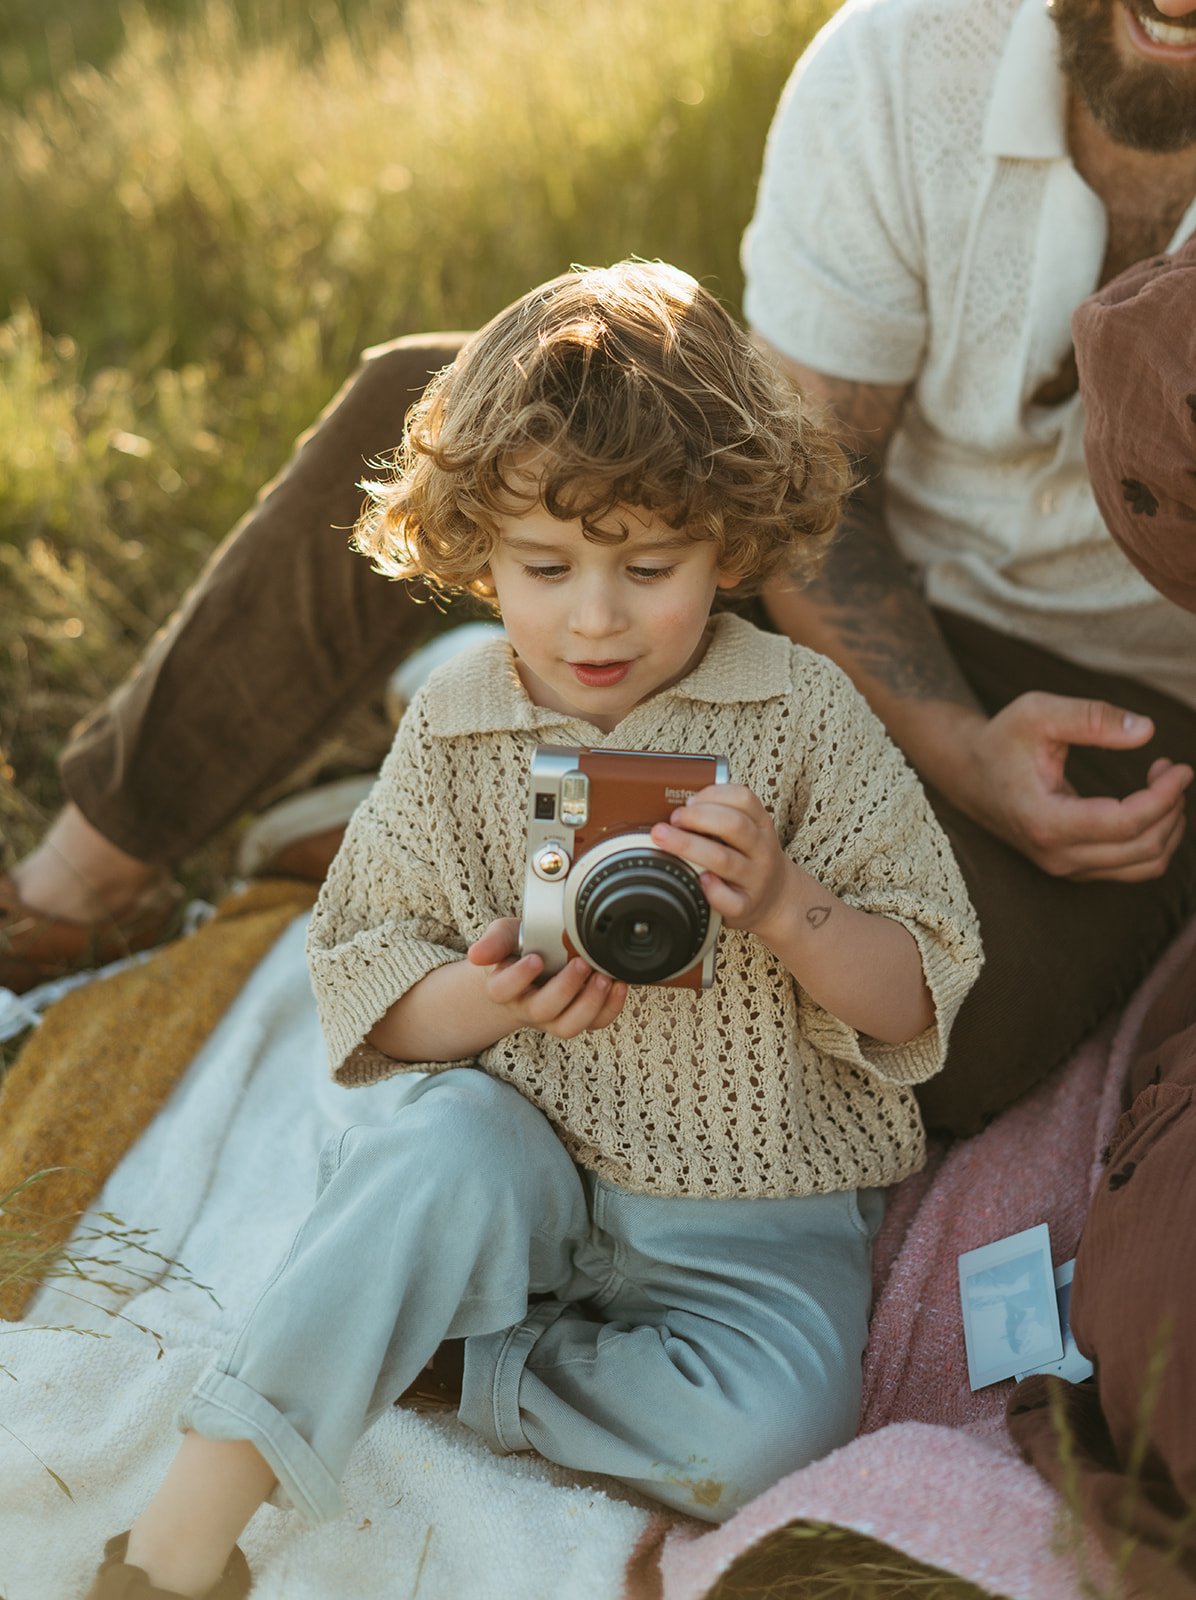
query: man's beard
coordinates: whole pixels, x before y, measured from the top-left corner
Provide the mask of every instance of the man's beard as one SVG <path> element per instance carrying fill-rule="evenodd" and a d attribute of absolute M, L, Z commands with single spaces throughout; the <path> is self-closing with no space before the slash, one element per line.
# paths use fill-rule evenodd
<path fill-rule="evenodd" d="M 1114 39 L 1117 0 L 1050 0 L 1049 9 L 1058 29 L 1062 69 L 1098 123 L 1117 143 L 1142 151 L 1169 154 L 1196 142 L 1196 62 L 1175 63 L 1127 62 L 1119 55 Z M 1135 0 L 1134 10 L 1163 22 L 1175 22 L 1157 13 L 1149 0 Z"/>

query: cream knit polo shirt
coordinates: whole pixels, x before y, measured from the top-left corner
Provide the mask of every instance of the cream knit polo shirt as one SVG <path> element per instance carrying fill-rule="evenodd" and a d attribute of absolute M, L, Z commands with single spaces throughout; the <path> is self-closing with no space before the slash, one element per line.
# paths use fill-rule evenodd
<path fill-rule="evenodd" d="M 749 785 L 769 809 L 784 849 L 844 901 L 902 922 L 916 938 L 935 1006 L 936 1024 L 905 1046 L 870 1041 L 814 1004 L 771 952 L 748 932 L 722 929 L 716 983 L 706 992 L 636 986 L 613 1026 L 564 1042 L 530 1028 L 515 1031 L 482 1053 L 479 1066 L 512 1084 L 546 1114 L 574 1161 L 624 1189 L 668 1196 L 790 1196 L 897 1181 L 923 1162 L 924 1133 L 910 1086 L 941 1068 L 949 1027 L 982 963 L 977 926 L 957 865 L 917 780 L 847 676 L 826 659 L 730 615 L 715 618 L 707 654 L 687 677 L 639 706 L 611 733 L 529 702 L 505 639 L 489 642 L 440 668 L 409 707 L 376 785 L 355 815 L 314 910 L 307 942 L 312 976 L 334 1077 L 358 1085 L 403 1071 L 437 1071 L 463 1062 L 400 1064 L 364 1043 L 366 1034 L 396 999 L 435 967 L 458 959 L 494 918 L 519 915 L 522 900 L 529 761 L 538 742 L 726 755 L 733 781 Z"/>
<path fill-rule="evenodd" d="M 1056 28 L 1039 0 L 848 0 L 800 60 L 782 99 L 769 138 L 755 215 L 744 239 L 747 321 L 769 342 L 792 359 L 838 378 L 912 386 L 885 471 L 889 525 L 899 549 L 921 573 L 929 600 L 1094 668 L 1125 673 L 1196 706 L 1196 618 L 1157 595 L 1108 535 L 1092 495 L 1083 454 L 1083 406 L 1078 393 L 1054 406 L 1033 398 L 1070 357 L 1072 312 L 1099 284 L 1108 233 L 1104 207 L 1074 169 L 1067 146 L 1067 85 L 1059 67 Z M 1173 250 L 1196 229 L 1195 200 L 1170 242 Z"/>

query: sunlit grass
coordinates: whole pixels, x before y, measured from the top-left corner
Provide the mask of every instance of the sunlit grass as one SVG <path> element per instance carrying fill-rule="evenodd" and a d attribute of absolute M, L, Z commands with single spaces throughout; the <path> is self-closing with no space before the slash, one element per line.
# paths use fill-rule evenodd
<path fill-rule="evenodd" d="M 337 5 L 171 0 L 114 8 L 102 0 L 53 1 L 38 12 L 1 0 L 0 96 L 0 370 L 0 824 L 7 860 L 27 849 L 59 799 L 53 760 L 71 725 L 126 672 L 189 578 L 350 370 L 360 347 L 405 331 L 477 325 L 525 287 L 576 262 L 603 262 L 630 253 L 674 259 L 739 304 L 738 242 L 751 208 L 766 128 L 784 77 L 834 0 L 583 0 L 569 7 L 527 0 L 343 0 Z"/>
<path fill-rule="evenodd" d="M 707 1600 L 983 1600 L 994 1593 L 919 1561 L 855 1531 L 822 1523 L 798 1522 L 776 1530 L 738 1559 L 710 1591 Z"/>

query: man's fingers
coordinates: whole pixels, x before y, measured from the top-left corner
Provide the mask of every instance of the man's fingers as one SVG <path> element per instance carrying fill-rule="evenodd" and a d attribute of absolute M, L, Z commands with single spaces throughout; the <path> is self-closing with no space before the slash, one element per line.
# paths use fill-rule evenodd
<path fill-rule="evenodd" d="M 1097 881 L 1144 882 L 1160 877 L 1166 870 L 1186 830 L 1186 816 L 1182 811 L 1170 821 L 1158 842 L 1131 857 L 1123 847 L 1116 857 L 1109 852 L 1095 853 L 1080 867 L 1068 874 L 1074 881 Z"/>
<path fill-rule="evenodd" d="M 1018 704 L 1022 714 L 1033 722 L 1045 736 L 1065 743 L 1114 748 L 1135 748 L 1146 742 L 1154 732 L 1154 724 L 1150 719 L 1101 700 L 1069 697 L 1037 692 L 1021 696 Z"/>
<path fill-rule="evenodd" d="M 1196 772 L 1190 764 L 1173 762 L 1168 758 L 1159 758 L 1152 766 L 1148 773 L 1148 783 L 1152 788 L 1160 786 L 1171 790 L 1178 795 L 1184 793 L 1191 785 Z"/>
<path fill-rule="evenodd" d="M 1076 843 L 1074 832 L 1070 841 L 1040 853 L 1039 864 L 1052 875 L 1078 879 L 1097 878 L 1115 878 L 1136 881 L 1159 875 L 1165 868 L 1184 831 L 1185 815 L 1182 806 L 1175 806 L 1149 827 L 1126 838 L 1093 837 Z"/>
<path fill-rule="evenodd" d="M 1054 841 L 1079 846 L 1090 844 L 1131 846 L 1166 819 L 1172 819 L 1182 811 L 1182 796 L 1187 782 L 1178 782 L 1173 774 L 1180 769 L 1171 769 L 1157 783 L 1123 798 L 1056 795 L 1045 807 L 1037 829 L 1029 829 L 1037 844 L 1048 850 Z"/>

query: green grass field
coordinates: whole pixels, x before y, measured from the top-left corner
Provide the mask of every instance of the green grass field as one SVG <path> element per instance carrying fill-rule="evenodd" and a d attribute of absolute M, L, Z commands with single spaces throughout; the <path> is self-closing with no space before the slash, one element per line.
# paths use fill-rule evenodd
<path fill-rule="evenodd" d="M 0 0 L 0 534 L 0 824 L 7 862 L 26 851 L 59 801 L 54 759 L 72 724 L 124 675 L 204 558 L 350 370 L 361 347 L 408 330 L 475 326 L 527 286 L 576 262 L 602 263 L 630 253 L 676 260 L 737 307 L 741 289 L 738 255 L 771 111 L 792 63 L 834 0 L 581 0 L 567 7 L 531 0 L 350 0 L 311 6 L 280 0 L 148 0 L 119 7 L 100 0 Z M 213 893 L 224 861 L 219 854 L 191 864 L 191 887 Z"/>

